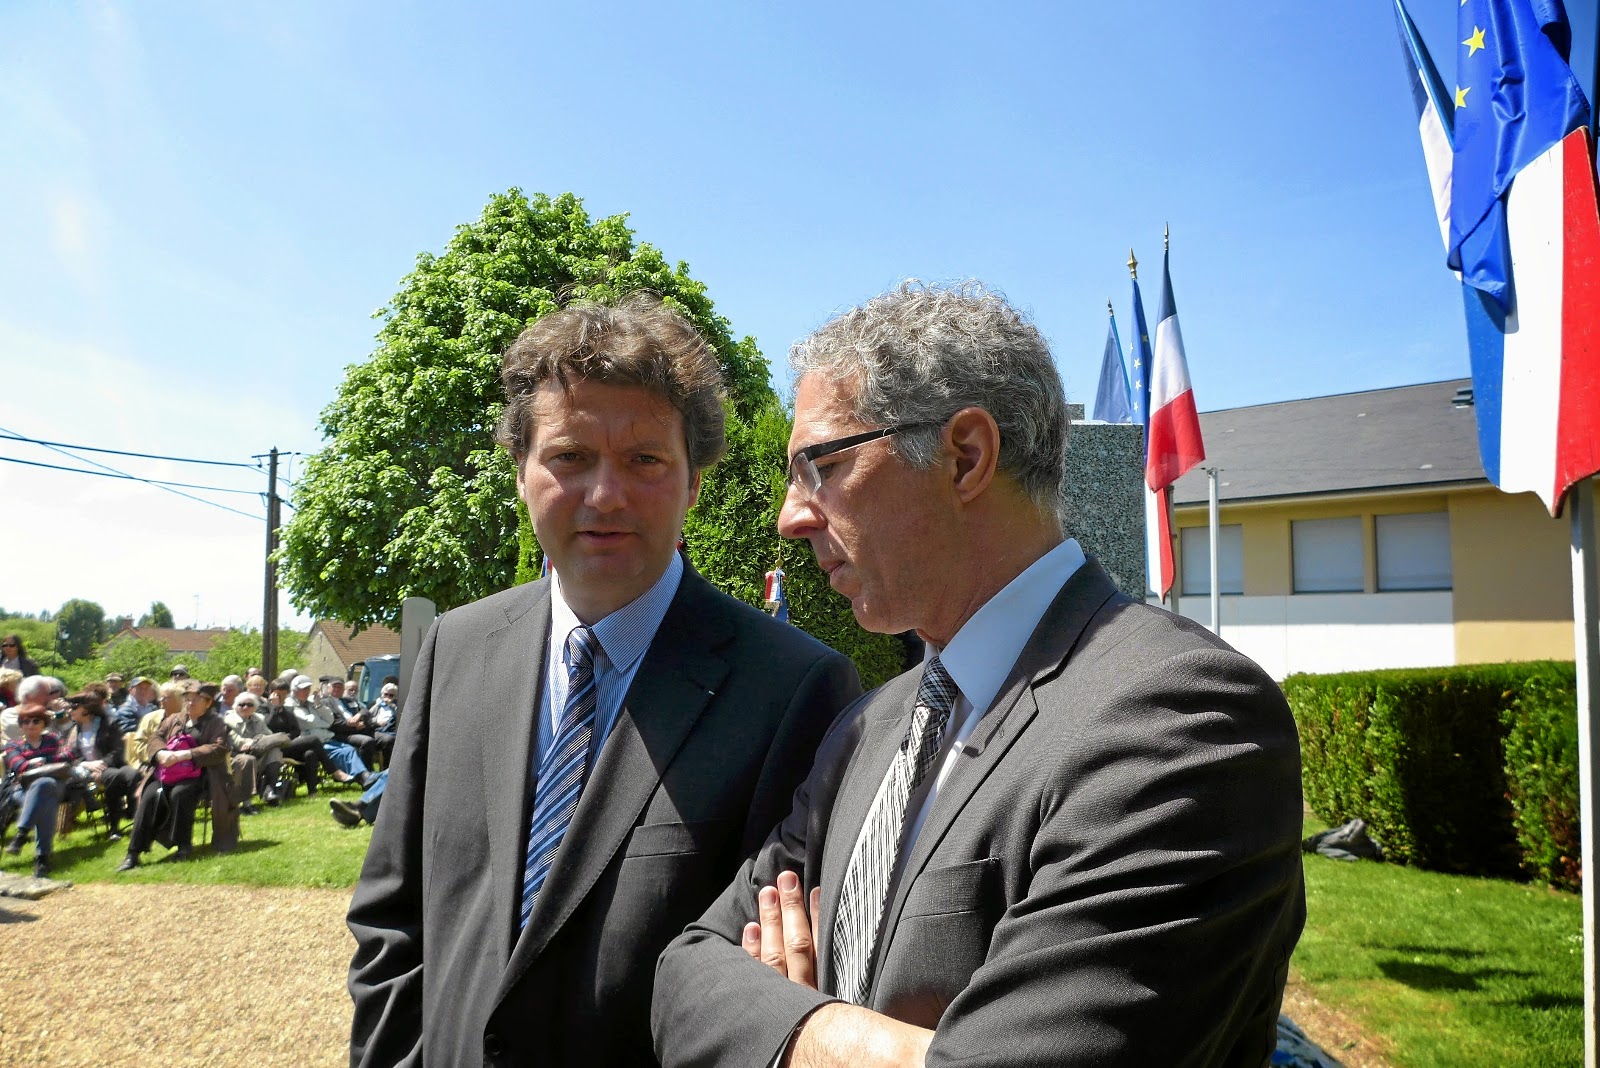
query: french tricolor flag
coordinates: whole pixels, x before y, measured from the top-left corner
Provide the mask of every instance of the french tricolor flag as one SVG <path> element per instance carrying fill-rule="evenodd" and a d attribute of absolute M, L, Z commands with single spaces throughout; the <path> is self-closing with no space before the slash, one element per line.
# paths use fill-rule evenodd
<path fill-rule="evenodd" d="M 1146 434 L 1146 484 L 1157 497 L 1158 546 L 1160 567 L 1157 591 L 1164 599 L 1175 580 L 1171 525 L 1170 485 L 1206 457 L 1169 275 L 1170 251 L 1164 252 L 1162 294 L 1157 319 L 1150 379 L 1149 417 Z"/>
<path fill-rule="evenodd" d="M 1533 492 L 1555 516 L 1570 486 L 1600 469 L 1600 294 L 1600 223 L 1587 107 L 1562 51 L 1570 33 L 1547 4 L 1538 10 L 1527 0 L 1463 0 L 1459 7 L 1458 87 L 1449 94 L 1402 2 L 1396 0 L 1397 18 L 1433 197 L 1450 262 L 1462 279 L 1481 460 L 1488 478 L 1505 492 Z"/>

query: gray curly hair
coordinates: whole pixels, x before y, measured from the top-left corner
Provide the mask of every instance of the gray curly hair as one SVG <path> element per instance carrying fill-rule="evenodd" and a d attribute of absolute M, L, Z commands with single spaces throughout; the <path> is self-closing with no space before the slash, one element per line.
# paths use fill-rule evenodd
<path fill-rule="evenodd" d="M 923 469 L 938 460 L 942 426 L 955 412 L 970 407 L 984 408 L 996 421 L 1001 439 L 998 467 L 1016 482 L 1044 514 L 1064 521 L 1065 450 L 1069 424 L 1065 392 L 1048 346 L 1030 319 L 998 293 L 973 280 L 936 285 L 909 278 L 894 289 L 836 317 L 791 348 L 790 361 L 795 380 L 813 373 L 855 387 L 855 417 L 872 426 L 925 423 L 937 425 L 898 434 L 890 440 L 902 459 Z"/>

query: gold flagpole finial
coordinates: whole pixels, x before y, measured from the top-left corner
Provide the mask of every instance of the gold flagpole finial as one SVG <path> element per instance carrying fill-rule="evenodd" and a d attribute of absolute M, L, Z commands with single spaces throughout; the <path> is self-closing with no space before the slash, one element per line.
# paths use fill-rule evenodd
<path fill-rule="evenodd" d="M 1170 226 L 1164 223 L 1164 251 L 1170 251 Z"/>
<path fill-rule="evenodd" d="M 1127 263 L 1131 275 L 1133 279 L 1137 280 L 1137 270 L 1138 262 L 1135 257 L 1132 249 L 1130 247 L 1130 254 Z"/>

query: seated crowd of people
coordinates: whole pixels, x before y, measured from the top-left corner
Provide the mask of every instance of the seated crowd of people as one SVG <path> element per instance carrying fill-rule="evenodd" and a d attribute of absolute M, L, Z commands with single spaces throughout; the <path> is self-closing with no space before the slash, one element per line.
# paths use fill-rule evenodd
<path fill-rule="evenodd" d="M 336 675 L 317 681 L 292 669 L 269 681 L 258 668 L 211 683 L 192 678 L 185 665 L 176 665 L 165 682 L 112 675 L 69 695 L 60 679 L 0 666 L 0 730 L 4 739 L 0 796 L 0 835 L 13 817 L 17 828 L 3 850 L 17 856 L 34 839 L 34 876 L 47 875 L 63 805 L 101 810 L 111 841 L 127 840 L 127 852 L 117 871 L 133 871 L 157 843 L 172 850 L 168 859 L 183 860 L 192 856 L 195 819 L 202 802 L 210 807 L 213 851 L 230 851 L 239 841 L 240 817 L 283 802 L 299 783 L 314 797 L 323 772 L 339 783 L 358 782 L 365 790 L 360 805 L 331 801 L 333 818 L 347 827 L 374 818 L 387 774 L 375 770 L 392 751 L 399 712 L 397 679 L 385 679 L 378 701 L 364 709 Z M 7 635 L 5 664 L 22 639 Z"/>

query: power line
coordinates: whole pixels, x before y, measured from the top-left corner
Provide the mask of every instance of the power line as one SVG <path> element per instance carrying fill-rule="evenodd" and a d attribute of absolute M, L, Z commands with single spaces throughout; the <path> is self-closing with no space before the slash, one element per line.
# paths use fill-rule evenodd
<path fill-rule="evenodd" d="M 160 480 L 147 479 L 137 476 L 112 472 L 93 471 L 80 468 L 74 468 L 0 455 L 0 461 L 11 462 L 55 470 L 138 481 L 154 486 L 187 488 L 205 491 L 250 495 L 259 497 L 263 496 L 262 491 L 228 488 Z"/>
<path fill-rule="evenodd" d="M 77 456 L 63 448 L 50 444 L 39 443 L 45 447 L 73 459 L 84 461 L 118 477 L 152 485 L 167 492 L 204 504 L 255 520 L 263 519 L 219 503 L 195 496 L 182 490 L 159 484 L 158 482 L 129 474 L 92 459 Z M 80 468 L 61 468 L 69 472 L 89 474 L 100 474 Z M 0 427 L 0 434 L 21 436 L 5 427 Z M 17 461 L 25 463 L 29 461 Z"/>
<path fill-rule="evenodd" d="M 185 463 L 242 468 L 255 471 L 261 470 L 259 464 L 250 464 L 235 462 L 176 457 L 46 441 L 28 437 L 8 431 L 0 431 L 0 437 L 21 442 L 35 444 L 56 449 L 72 449 L 72 450 Z"/>

